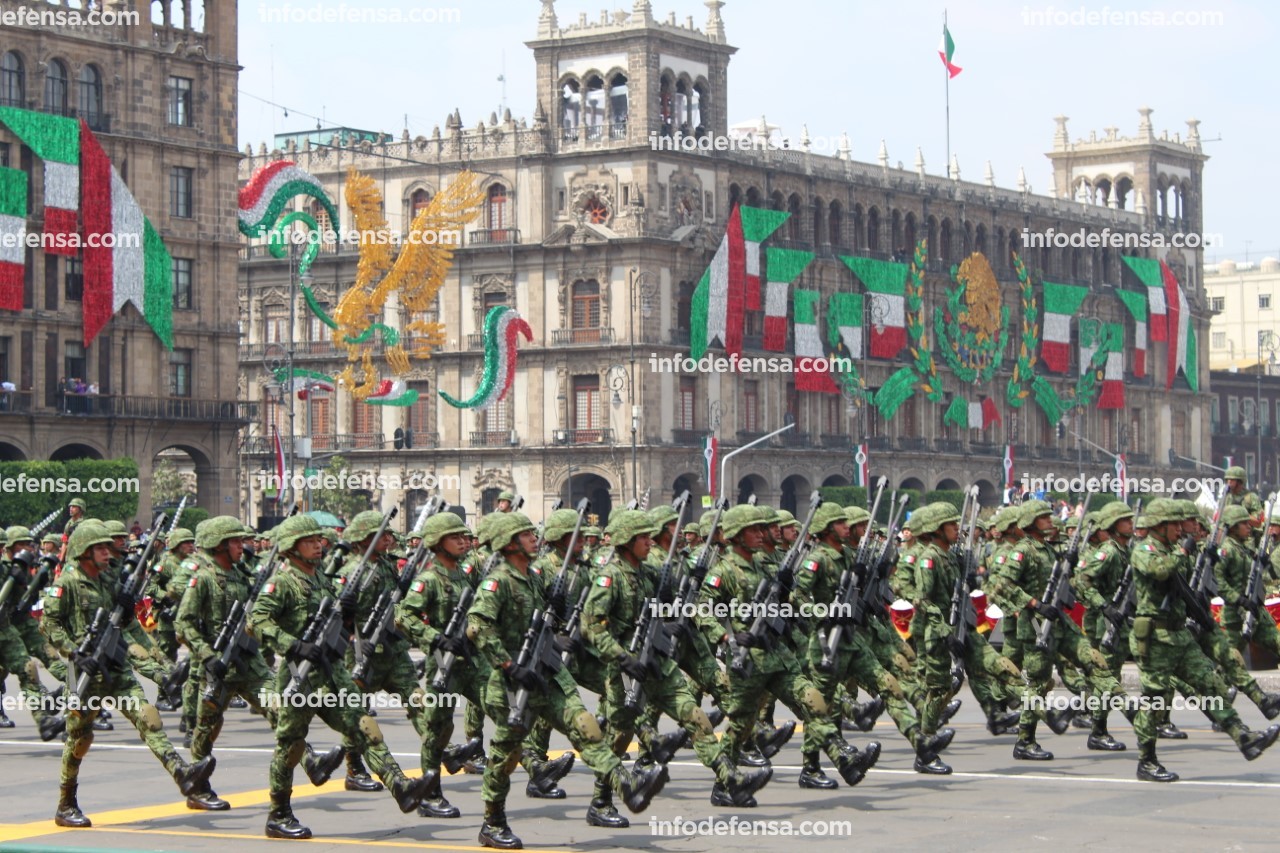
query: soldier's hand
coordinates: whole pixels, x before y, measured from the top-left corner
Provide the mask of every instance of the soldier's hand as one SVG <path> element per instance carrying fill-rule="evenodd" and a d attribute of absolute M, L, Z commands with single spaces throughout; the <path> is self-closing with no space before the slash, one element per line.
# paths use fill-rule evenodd
<path fill-rule="evenodd" d="M 204 662 L 204 671 L 209 675 L 218 680 L 223 680 L 227 676 L 228 668 L 219 655 L 213 655 Z"/>
<path fill-rule="evenodd" d="M 1190 535 L 1186 535 L 1180 542 L 1180 545 L 1185 552 L 1189 554 L 1194 554 L 1197 550 L 1197 543 L 1194 537 Z"/>
<path fill-rule="evenodd" d="M 1039 615 L 1048 620 L 1053 621 L 1061 618 L 1061 610 L 1057 607 L 1051 604 L 1044 602 L 1038 602 L 1035 606 L 1035 610 Z"/>
<path fill-rule="evenodd" d="M 789 592 L 794 588 L 794 582 L 795 580 L 794 573 L 789 567 L 778 570 L 777 577 L 778 582 L 783 589 Z"/>
<path fill-rule="evenodd" d="M 958 657 L 963 657 L 966 648 L 966 644 L 964 638 L 958 638 L 953 635 L 949 635 L 947 644 L 951 653 Z"/>
<path fill-rule="evenodd" d="M 72 655 L 72 663 L 78 671 L 88 675 L 91 677 L 95 677 L 101 674 L 101 667 L 99 663 L 93 656 L 77 652 Z"/>
<path fill-rule="evenodd" d="M 562 654 L 569 654 L 575 657 L 581 651 L 582 645 L 580 641 L 572 638 L 567 635 L 558 634 L 554 636 L 552 641 L 556 651 Z"/>
<path fill-rule="evenodd" d="M 1107 603 L 1103 608 L 1103 615 L 1105 619 L 1114 625 L 1119 625 L 1123 619 L 1123 612 L 1113 604 Z"/>
<path fill-rule="evenodd" d="M 438 640 L 439 648 L 455 655 L 455 657 L 461 657 L 467 655 L 469 643 L 464 635 L 450 637 L 440 634 Z"/>
<path fill-rule="evenodd" d="M 1079 563 L 1080 555 L 1079 547 L 1068 549 L 1065 555 L 1065 559 L 1068 566 L 1074 567 Z"/>
<path fill-rule="evenodd" d="M 737 646 L 748 648 L 755 647 L 757 644 L 756 637 L 748 631 L 739 631 L 734 634 L 734 641 Z"/>
<path fill-rule="evenodd" d="M 294 660 L 303 661 L 308 661 L 313 664 L 317 664 L 321 662 L 323 658 L 323 653 L 321 647 L 315 643 L 298 640 L 293 643 L 288 652 L 288 657 Z"/>
<path fill-rule="evenodd" d="M 636 679 L 643 680 L 648 676 L 648 668 L 637 658 L 627 653 L 620 659 L 619 664 L 620 668 L 627 674 Z"/>
<path fill-rule="evenodd" d="M 136 599 L 130 593 L 127 589 L 122 586 L 116 593 L 115 602 L 118 606 L 128 611 L 132 611 L 135 607 L 137 603 Z"/>
<path fill-rule="evenodd" d="M 512 665 L 505 670 L 505 675 L 511 682 L 532 692 L 546 691 L 547 687 L 545 680 L 532 668 L 523 666 Z"/>

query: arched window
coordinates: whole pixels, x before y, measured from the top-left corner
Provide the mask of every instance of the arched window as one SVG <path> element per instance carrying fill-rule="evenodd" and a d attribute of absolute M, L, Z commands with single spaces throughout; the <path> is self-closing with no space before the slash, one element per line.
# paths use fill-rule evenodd
<path fill-rule="evenodd" d="M 908 213 L 905 219 L 905 229 L 904 242 L 902 247 L 905 261 L 911 258 L 915 250 L 915 246 L 917 241 L 917 228 L 916 219 L 913 213 Z M 931 251 L 933 246 L 929 246 Z"/>
<path fill-rule="evenodd" d="M 486 223 L 491 232 L 489 238 L 491 242 L 506 242 L 506 230 L 509 225 L 508 196 L 506 187 L 501 184 L 494 184 L 488 189 L 487 214 Z"/>
<path fill-rule="evenodd" d="M 610 83 L 609 95 L 611 115 L 610 132 L 610 139 L 620 139 L 625 138 L 629 110 L 627 77 L 620 73 L 614 75 Z"/>
<path fill-rule="evenodd" d="M 693 88 L 690 109 L 690 125 L 693 129 L 694 135 L 700 137 L 706 133 L 707 115 L 706 87 L 701 84 L 696 84 Z"/>
<path fill-rule="evenodd" d="M 57 59 L 50 59 L 47 65 L 44 90 L 44 107 L 46 111 L 61 115 L 67 115 L 69 110 L 69 83 L 67 69 L 64 63 Z"/>
<path fill-rule="evenodd" d="M 980 224 L 976 228 L 974 240 L 974 251 L 986 254 L 987 250 L 987 232 L 984 225 Z M 966 232 L 968 227 L 966 224 Z"/>
<path fill-rule="evenodd" d="M 87 64 L 80 71 L 78 83 L 78 112 L 91 129 L 102 130 L 103 114 L 102 109 L 103 99 L 102 95 L 101 74 L 95 66 Z"/>
<path fill-rule="evenodd" d="M 789 230 L 789 239 L 795 241 L 800 241 L 802 237 L 801 206 L 801 200 L 799 194 L 792 194 L 788 200 L 788 211 L 790 215 L 788 220 Z"/>
<path fill-rule="evenodd" d="M 587 140 L 598 140 L 602 138 L 606 120 L 606 96 L 603 80 L 598 76 L 593 76 L 586 81 L 586 96 L 584 106 L 584 118 L 583 123 L 587 128 Z"/>
<path fill-rule="evenodd" d="M 761 207 L 761 194 L 759 189 L 755 187 L 749 187 L 746 196 L 746 205 L 750 207 Z"/>
<path fill-rule="evenodd" d="M 874 253 L 880 251 L 880 223 L 878 209 L 873 206 L 868 212 L 867 216 L 866 233 L 867 238 L 866 243 L 866 247 L 868 251 Z"/>
<path fill-rule="evenodd" d="M 672 136 L 675 124 L 674 85 L 673 79 L 668 75 L 664 75 L 661 79 L 659 99 L 659 109 L 660 123 L 659 132 L 661 136 Z"/>
<path fill-rule="evenodd" d="M 562 87 L 562 128 L 564 141 L 577 141 L 579 137 L 579 127 L 581 123 L 582 101 L 579 83 L 575 80 L 570 80 Z"/>
<path fill-rule="evenodd" d="M 769 208 L 772 210 L 781 212 L 785 210 L 786 208 L 784 197 L 781 190 L 776 190 L 770 195 Z"/>
<path fill-rule="evenodd" d="M 734 207 L 742 203 L 742 192 L 741 188 L 737 183 L 732 183 L 729 188 L 727 212 L 731 213 Z"/>
<path fill-rule="evenodd" d="M 825 205 L 821 198 L 815 197 L 813 201 L 812 210 L 812 228 L 813 240 L 815 244 L 828 239 L 829 236 L 824 228 L 824 221 Z"/>
<path fill-rule="evenodd" d="M 419 213 L 430 205 L 431 199 L 430 193 L 424 188 L 419 188 L 412 193 L 410 197 L 410 216 L 411 220 L 417 217 Z"/>
<path fill-rule="evenodd" d="M 693 282 L 685 280 L 680 283 L 677 295 L 676 328 L 680 331 L 688 331 L 691 327 L 691 319 L 692 301 L 695 287 Z"/>
<path fill-rule="evenodd" d="M 944 219 L 941 224 L 940 229 L 939 255 L 944 265 L 948 265 L 954 261 L 953 249 L 952 228 L 950 219 Z M 930 231 L 932 232 L 936 223 L 931 218 L 930 225 Z"/>
<path fill-rule="evenodd" d="M 675 126 L 682 135 L 691 135 L 693 129 L 689 123 L 689 114 L 690 88 L 686 80 L 681 80 L 676 84 L 673 108 Z"/>
<path fill-rule="evenodd" d="M 13 51 L 7 51 L 0 62 L 0 104 L 7 106 L 25 107 L 25 70 L 21 57 Z"/>
<path fill-rule="evenodd" d="M 845 246 L 843 231 L 843 216 L 841 203 L 837 201 L 832 201 L 828 209 L 828 218 L 827 225 L 830 244 L 834 247 L 841 247 Z"/>

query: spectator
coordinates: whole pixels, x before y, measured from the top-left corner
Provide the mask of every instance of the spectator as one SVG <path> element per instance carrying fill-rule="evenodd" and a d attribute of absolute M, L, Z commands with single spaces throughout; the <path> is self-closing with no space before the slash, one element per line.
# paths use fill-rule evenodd
<path fill-rule="evenodd" d="M 130 530 L 131 535 L 141 538 L 145 531 L 142 527 L 139 521 L 135 519 Z"/>
<path fill-rule="evenodd" d="M 11 410 L 13 401 L 13 395 L 16 391 L 16 387 L 13 382 L 5 381 L 0 384 L 0 410 Z"/>

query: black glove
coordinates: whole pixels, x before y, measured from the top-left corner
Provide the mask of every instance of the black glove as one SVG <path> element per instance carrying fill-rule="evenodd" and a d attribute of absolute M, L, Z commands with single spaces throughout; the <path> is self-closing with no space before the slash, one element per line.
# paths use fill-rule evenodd
<path fill-rule="evenodd" d="M 1079 563 L 1080 553 L 1078 548 L 1070 548 L 1064 555 L 1069 567 L 1074 567 Z"/>
<path fill-rule="evenodd" d="M 135 608 L 137 601 L 123 585 L 116 593 L 115 601 L 116 605 L 130 612 Z"/>
<path fill-rule="evenodd" d="M 470 645 L 464 634 L 453 637 L 444 637 L 440 642 L 440 648 L 455 655 L 455 657 L 463 657 L 468 654 Z"/>
<path fill-rule="evenodd" d="M 1053 621 L 1061 618 L 1061 613 L 1060 609 L 1053 605 L 1045 602 L 1038 602 L 1034 609 L 1039 615 L 1048 620 Z"/>
<path fill-rule="evenodd" d="M 1188 535 L 1181 540 L 1180 544 L 1184 551 L 1189 554 L 1195 554 L 1198 549 L 1198 544 L 1193 536 Z"/>
<path fill-rule="evenodd" d="M 756 637 L 748 631 L 742 631 L 734 633 L 734 641 L 738 646 L 748 648 L 755 647 L 757 643 Z"/>
<path fill-rule="evenodd" d="M 665 605 L 670 605 L 674 603 L 676 594 L 676 590 L 671 583 L 661 584 L 658 590 L 658 600 Z"/>
<path fill-rule="evenodd" d="M 966 646 L 965 639 L 959 638 L 952 634 L 948 635 L 947 644 L 951 653 L 958 657 L 963 657 Z"/>
<path fill-rule="evenodd" d="M 13 579 L 17 588 L 22 588 L 28 585 L 30 581 L 29 567 L 21 562 L 21 558 L 27 555 L 24 553 L 14 558 L 14 562 L 10 563 L 8 567 L 8 573 Z"/>
<path fill-rule="evenodd" d="M 1219 561 L 1221 556 L 1218 548 L 1209 546 L 1206 546 L 1205 551 L 1205 559 L 1209 566 L 1216 566 Z"/>
<path fill-rule="evenodd" d="M 101 674 L 102 669 L 99 663 L 93 656 L 77 652 L 73 654 L 72 661 L 75 667 L 78 671 L 91 677 L 95 677 Z"/>
<path fill-rule="evenodd" d="M 511 682 L 532 692 L 546 691 L 547 687 L 545 680 L 532 668 L 522 666 L 512 665 L 505 672 L 506 676 Z"/>
<path fill-rule="evenodd" d="M 794 572 L 789 568 L 783 568 L 778 571 L 777 576 L 777 580 L 783 590 L 790 592 L 794 587 Z"/>
<path fill-rule="evenodd" d="M 290 648 L 287 656 L 296 661 L 308 661 L 314 664 L 319 664 L 323 658 L 323 653 L 321 647 L 315 643 L 298 640 L 297 639 Z"/>
<path fill-rule="evenodd" d="M 556 651 L 562 654 L 569 654 L 575 657 L 581 650 L 582 646 L 581 642 L 566 635 L 558 634 L 554 636 L 552 641 Z"/>
<path fill-rule="evenodd" d="M 1106 620 L 1115 625 L 1119 624 L 1123 618 L 1123 614 L 1121 609 L 1109 603 L 1103 606 L 1103 615 Z"/>
<path fill-rule="evenodd" d="M 218 680 L 224 680 L 228 671 L 228 667 L 222 660 L 220 656 L 214 655 L 209 658 L 204 664 L 204 670 L 206 674 Z"/>
<path fill-rule="evenodd" d="M 619 661 L 619 666 L 625 673 L 638 680 L 643 680 L 648 677 L 648 668 L 637 658 L 629 654 L 625 654 Z"/>

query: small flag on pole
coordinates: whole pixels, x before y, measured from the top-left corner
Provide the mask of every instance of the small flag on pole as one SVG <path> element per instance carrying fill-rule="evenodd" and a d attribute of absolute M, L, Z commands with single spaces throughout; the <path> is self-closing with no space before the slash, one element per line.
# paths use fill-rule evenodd
<path fill-rule="evenodd" d="M 1012 488 L 1014 485 L 1014 452 L 1012 444 L 1007 444 L 1003 462 L 1003 466 L 1005 474 L 1005 488 Z"/>
<path fill-rule="evenodd" d="M 706 466 L 705 476 L 708 488 L 708 495 L 714 500 L 717 495 L 716 466 L 718 455 L 718 439 L 713 435 L 708 434 L 704 440 L 704 449 L 703 453 Z"/>
<path fill-rule="evenodd" d="M 949 74 L 949 78 L 953 78 L 961 72 L 962 68 L 953 64 L 952 59 L 955 49 L 955 45 L 953 40 L 945 23 L 944 26 L 938 52 Z"/>
<path fill-rule="evenodd" d="M 869 486 L 869 456 L 868 452 L 869 446 L 866 442 L 855 445 L 854 458 L 854 467 L 855 481 L 854 485 L 866 488 Z"/>
<path fill-rule="evenodd" d="M 1127 468 L 1124 454 L 1117 454 L 1115 461 L 1115 473 L 1119 486 L 1119 490 L 1117 494 L 1119 500 L 1123 502 L 1127 501 L 1128 496 L 1127 489 Z"/>

